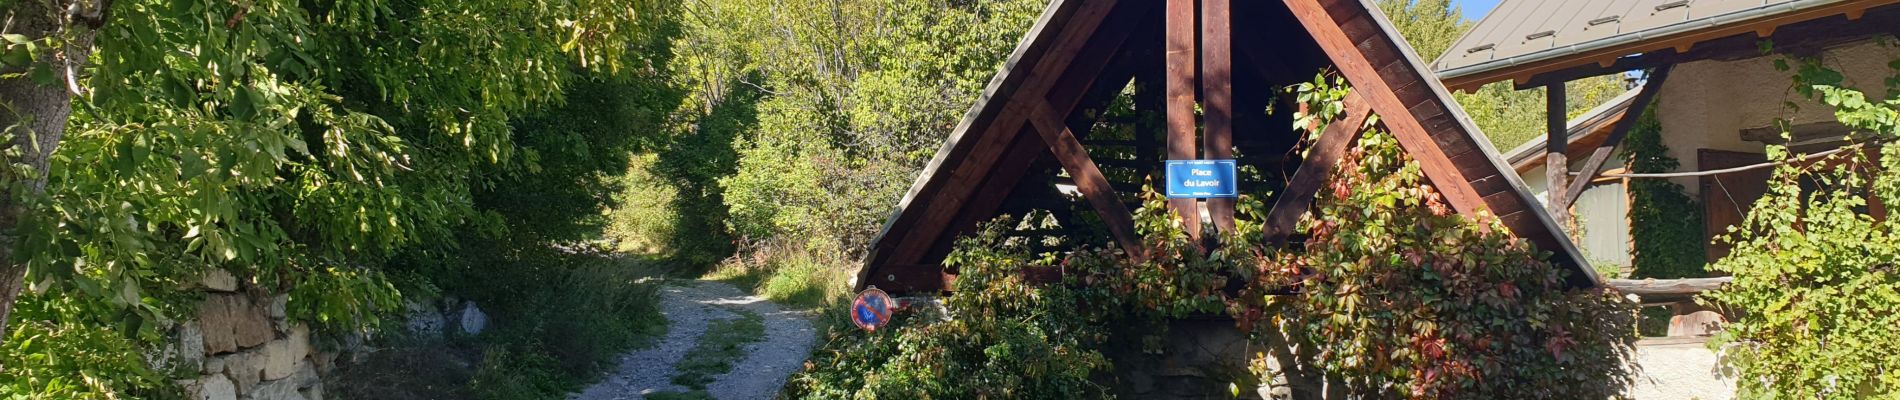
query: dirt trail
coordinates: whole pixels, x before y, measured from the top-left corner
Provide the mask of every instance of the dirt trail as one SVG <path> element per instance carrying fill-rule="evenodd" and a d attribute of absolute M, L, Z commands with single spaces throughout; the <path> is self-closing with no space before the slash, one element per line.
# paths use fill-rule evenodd
<path fill-rule="evenodd" d="M 716 378 L 705 390 L 714 398 L 724 400 L 771 399 L 788 377 L 801 368 L 815 340 L 815 331 L 805 313 L 786 309 L 724 283 L 688 280 L 668 282 L 661 287 L 662 312 L 669 322 L 667 335 L 657 346 L 623 355 L 618 369 L 600 382 L 579 393 L 568 396 L 572 400 L 642 399 L 646 395 L 659 392 L 686 392 L 691 389 L 672 384 L 676 365 L 699 341 L 713 322 L 741 317 L 725 308 L 734 307 L 763 316 L 766 337 L 745 347 L 745 355 L 735 362 L 731 371 Z"/>

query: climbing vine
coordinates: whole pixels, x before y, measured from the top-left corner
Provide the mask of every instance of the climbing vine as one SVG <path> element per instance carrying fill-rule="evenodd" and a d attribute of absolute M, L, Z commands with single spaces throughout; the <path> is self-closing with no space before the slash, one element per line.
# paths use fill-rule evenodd
<path fill-rule="evenodd" d="M 1628 212 L 1634 249 L 1632 276 L 1636 278 L 1683 278 L 1704 276 L 1706 260 L 1704 246 L 1707 237 L 1703 230 L 1702 211 L 1697 201 L 1689 196 L 1682 185 L 1663 179 L 1634 179 L 1627 186 L 1631 202 Z M 1654 105 L 1649 105 L 1643 112 L 1624 140 L 1623 156 L 1631 172 L 1642 173 L 1674 172 L 1680 165 L 1662 142 L 1661 129 Z"/>

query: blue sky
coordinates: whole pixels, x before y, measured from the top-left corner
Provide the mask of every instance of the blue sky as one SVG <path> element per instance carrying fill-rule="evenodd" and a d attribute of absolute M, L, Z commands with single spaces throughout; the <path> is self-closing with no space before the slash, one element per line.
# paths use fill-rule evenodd
<path fill-rule="evenodd" d="M 1499 0 L 1453 0 L 1452 3 L 1461 9 L 1464 17 L 1469 20 L 1475 21 L 1480 19 L 1496 6 Z"/>

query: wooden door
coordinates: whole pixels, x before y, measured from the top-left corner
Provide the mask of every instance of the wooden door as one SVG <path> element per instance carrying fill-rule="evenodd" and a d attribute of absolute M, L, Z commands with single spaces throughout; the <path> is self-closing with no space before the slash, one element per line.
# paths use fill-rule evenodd
<path fill-rule="evenodd" d="M 1705 242 L 1707 261 L 1713 264 L 1729 252 L 1729 246 L 1715 242 L 1714 239 L 1725 234 L 1731 226 L 1736 226 L 1742 223 L 1749 209 L 1765 194 L 1767 182 L 1772 178 L 1772 167 L 1752 170 L 1700 177 L 1700 193 L 1705 212 L 1705 232 L 1710 240 Z M 1703 149 L 1698 151 L 1698 164 L 1703 171 L 1744 166 L 1766 162 L 1764 154 Z"/>

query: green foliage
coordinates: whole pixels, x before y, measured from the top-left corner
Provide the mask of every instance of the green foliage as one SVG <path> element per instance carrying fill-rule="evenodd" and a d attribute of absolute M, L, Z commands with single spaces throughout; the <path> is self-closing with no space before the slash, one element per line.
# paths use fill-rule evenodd
<path fill-rule="evenodd" d="M 1628 213 L 1634 246 L 1632 277 L 1665 279 L 1702 277 L 1706 275 L 1705 233 L 1701 205 L 1687 194 L 1681 185 L 1667 179 L 1634 179 L 1628 185 L 1631 203 Z M 1674 172 L 1679 165 L 1662 141 L 1662 129 L 1656 115 L 1656 107 L 1652 104 L 1647 107 L 1623 141 L 1622 156 L 1631 171 L 1637 173 Z"/>
<path fill-rule="evenodd" d="M 90 311 L 98 308 L 73 299 L 29 294 L 18 303 L 15 311 L 21 318 L 0 346 L 0 397 L 24 400 L 146 398 L 159 399 L 184 397 L 163 372 L 153 369 L 141 355 L 141 349 L 157 338 L 139 338 L 125 336 L 109 318 L 88 318 Z"/>
<path fill-rule="evenodd" d="M 1482 397 L 1543 398 L 1605 398 L 1620 393 L 1631 379 L 1624 362 L 1633 344 L 1634 312 L 1615 295 L 1601 290 L 1565 290 L 1562 271 L 1488 215 L 1469 219 L 1456 215 L 1424 181 L 1418 166 L 1403 154 L 1389 133 L 1368 132 L 1333 173 L 1332 182 L 1318 194 L 1312 216 L 1302 221 L 1302 230 L 1310 234 L 1302 251 L 1282 254 L 1277 268 L 1285 274 L 1308 270 L 1316 279 L 1303 280 L 1300 296 L 1291 298 L 1293 314 L 1283 325 L 1262 321 L 1269 328 L 1277 326 L 1303 336 L 1304 342 L 1317 346 L 1319 366 L 1355 392 L 1380 397 L 1437 398 Z"/>
<path fill-rule="evenodd" d="M 1765 196 L 1753 205 L 1744 222 L 1719 238 L 1735 249 L 1711 268 L 1734 275 L 1734 281 L 1704 299 L 1735 311 L 1718 344 L 1732 351 L 1727 360 L 1741 372 L 1737 392 L 1743 398 L 1890 398 L 1900 393 L 1900 336 L 1892 327 L 1900 326 L 1900 274 L 1893 267 L 1900 262 L 1900 243 L 1888 218 L 1876 218 L 1868 212 L 1870 201 L 1900 205 L 1900 149 L 1882 145 L 1877 161 L 1863 151 L 1849 151 L 1814 163 L 1794 162 L 1799 156 L 1778 146 L 1769 147 L 1768 158 L 1779 162 Z M 1871 99 L 1862 91 L 1844 84 L 1842 74 L 1816 60 L 1797 60 L 1797 67 L 1782 59 L 1776 65 L 1784 70 L 1795 69 L 1793 91 L 1835 109 L 1835 119 L 1854 130 L 1849 139 L 1880 143 L 1900 139 L 1900 97 Z M 1896 60 L 1893 76 L 1884 82 L 1888 94 L 1900 87 L 1900 60 Z"/>
<path fill-rule="evenodd" d="M 1031 254 L 1023 241 L 1006 239 L 1003 234 L 1007 221 L 990 224 L 981 234 L 961 239 L 947 262 L 961 269 L 955 292 L 943 303 L 948 313 L 956 318 L 946 320 L 923 304 L 894 317 L 893 324 L 873 333 L 856 330 L 833 331 L 810 361 L 813 368 L 792 377 L 783 396 L 793 398 L 1095 398 L 1108 396 L 1107 387 L 1090 379 L 1111 367 L 1099 349 L 1107 334 L 1097 307 L 1085 307 L 1088 289 L 1073 289 L 1063 285 L 1035 285 L 1025 280 L 1026 271 L 1051 269 L 1051 261 Z"/>
<path fill-rule="evenodd" d="M 726 260 L 715 267 L 706 278 L 728 282 L 774 302 L 784 305 L 816 308 L 846 300 L 852 295 L 849 282 L 853 272 L 839 267 L 855 261 L 835 258 L 836 250 L 798 248 L 786 240 L 756 246 L 743 256 Z"/>
<path fill-rule="evenodd" d="M 783 3 L 758 0 L 721 0 L 689 4 L 689 12 L 708 18 L 688 18 L 678 41 L 677 84 L 691 90 L 684 113 L 692 124 L 673 145 L 660 151 L 651 174 L 666 179 L 677 194 L 667 211 L 631 211 L 682 216 L 671 224 L 645 224 L 671 233 L 634 234 L 643 240 L 671 234 L 667 250 L 696 270 L 728 256 L 739 243 L 749 253 L 770 247 L 813 252 L 793 259 L 834 261 L 858 258 L 892 205 L 866 203 L 897 200 L 964 112 L 1046 3 L 1032 0 L 977 2 L 933 0 L 858 0 L 824 3 Z M 850 263 L 836 263 L 825 268 L 844 270 Z M 752 263 L 769 269 L 779 263 Z M 628 217 L 628 222 L 656 219 Z"/>
<path fill-rule="evenodd" d="M 191 1 L 116 1 L 94 47 L 93 63 L 77 73 L 83 95 L 75 97 L 76 112 L 49 170 L 7 174 L 9 185 L 42 171 L 49 182 L 19 226 L 19 256 L 44 300 L 89 305 L 15 317 L 16 322 L 49 337 L 82 337 L 71 324 L 48 325 L 43 321 L 92 320 L 134 339 L 131 350 L 98 340 L 92 351 L 131 355 L 150 350 L 165 321 L 187 314 L 195 293 L 177 290 L 207 269 L 229 269 L 258 290 L 290 294 L 292 318 L 316 323 L 326 333 L 374 330 L 382 314 L 401 305 L 396 276 L 411 294 L 445 288 L 505 308 L 551 308 L 524 315 L 559 316 L 580 312 L 621 313 L 594 323 L 520 318 L 562 348 L 511 348 L 508 358 L 537 357 L 554 360 L 551 371 L 571 374 L 600 356 L 562 353 L 621 350 L 653 325 L 650 293 L 617 286 L 577 295 L 548 281 L 573 277 L 521 253 L 545 250 L 549 242 L 589 239 L 615 186 L 604 175 L 622 170 L 632 150 L 653 147 L 685 94 L 673 88 L 668 76 L 677 5 L 653 1 L 573 1 L 219 2 Z M 99 369 L 98 383 L 142 380 L 141 362 Z M 498 295 L 524 281 L 555 294 Z M 50 367 L 32 373 L 73 378 L 75 371 Z M 467 244 L 480 250 L 464 256 L 457 248 Z M 587 282 L 624 282 L 591 275 Z"/>

